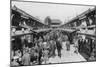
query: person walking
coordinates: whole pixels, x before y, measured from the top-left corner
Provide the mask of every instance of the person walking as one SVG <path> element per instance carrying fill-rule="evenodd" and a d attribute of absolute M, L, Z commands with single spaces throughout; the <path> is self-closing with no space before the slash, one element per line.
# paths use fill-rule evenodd
<path fill-rule="evenodd" d="M 22 57 L 22 61 L 23 65 L 27 65 L 25 66 L 30 65 L 30 53 L 29 55 L 28 51 L 27 49 Z"/>
<path fill-rule="evenodd" d="M 62 47 L 60 41 L 58 40 L 56 40 L 56 44 L 58 55 L 61 59 L 61 51 Z"/>
<path fill-rule="evenodd" d="M 70 49 L 70 43 L 67 39 L 66 43 L 66 47 L 68 52 Z"/>
<path fill-rule="evenodd" d="M 78 48 L 79 48 L 78 43 L 78 39 L 77 35 L 74 39 L 74 45 L 75 49 L 74 53 L 78 54 Z"/>
<path fill-rule="evenodd" d="M 55 55 L 56 44 L 55 41 L 51 40 L 50 43 L 50 57 L 54 57 Z"/>

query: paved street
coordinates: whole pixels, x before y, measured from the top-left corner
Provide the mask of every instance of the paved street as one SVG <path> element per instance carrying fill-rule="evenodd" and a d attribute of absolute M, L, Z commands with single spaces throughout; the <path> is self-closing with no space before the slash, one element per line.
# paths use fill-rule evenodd
<path fill-rule="evenodd" d="M 71 45 L 70 50 L 71 51 L 66 51 L 66 47 L 64 42 L 63 45 L 63 47 L 61 48 L 63 48 L 61 52 L 62 56 L 61 54 L 61 58 L 60 58 L 57 56 L 53 58 L 49 58 L 49 61 L 47 62 L 52 63 L 56 63 L 69 62 L 74 62 L 87 61 L 78 53 L 79 54 L 74 53 L 75 47 L 72 46 L 74 45 Z M 56 51 L 56 53 L 57 53 L 57 52 Z"/>

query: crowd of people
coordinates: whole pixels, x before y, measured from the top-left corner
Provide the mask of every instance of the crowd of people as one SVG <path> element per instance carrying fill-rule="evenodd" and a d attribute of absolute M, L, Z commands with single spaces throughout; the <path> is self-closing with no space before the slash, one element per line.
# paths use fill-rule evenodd
<path fill-rule="evenodd" d="M 44 34 L 42 38 L 41 36 L 38 38 L 32 38 L 32 36 L 31 35 L 27 36 L 26 35 L 14 38 L 16 39 L 12 41 L 11 54 L 11 65 L 14 66 L 24 66 L 31 65 L 35 65 L 40 64 L 38 65 L 45 64 L 49 64 L 48 59 L 49 61 L 49 58 L 57 56 L 60 58 L 61 58 L 62 42 L 66 42 L 66 51 L 70 51 L 70 47 L 71 43 L 69 39 L 70 36 L 64 35 L 60 32 L 62 31 L 57 31 L 59 30 L 55 31 L 55 30 L 48 33 L 45 36 Z M 89 40 L 89 42 L 88 41 L 87 39 L 83 39 L 78 37 L 74 37 L 73 40 L 75 48 L 75 53 L 77 54 L 83 50 L 84 50 L 83 47 L 86 48 L 88 48 L 88 46 L 86 45 L 90 45 L 91 45 Z M 94 42 L 93 46 L 90 47 L 90 46 L 89 47 L 90 48 L 89 52 L 90 51 L 89 53 L 91 53 L 91 55 L 89 54 L 90 59 L 94 57 L 95 47 L 95 42 L 93 41 Z M 89 44 L 87 44 L 88 42 Z M 86 51 L 88 51 L 87 49 Z"/>
<path fill-rule="evenodd" d="M 14 41 L 12 41 L 12 48 L 11 52 L 12 50 L 11 55 L 12 55 L 11 58 L 12 61 L 11 62 L 12 66 L 13 64 L 16 65 L 31 65 L 40 64 L 44 64 L 48 63 L 45 61 L 48 61 L 48 58 L 56 56 L 55 50 L 56 51 L 57 49 L 58 54 L 56 54 L 60 57 L 61 57 L 61 53 L 62 45 L 61 43 L 64 36 L 60 33 L 61 32 L 55 31 L 57 32 L 53 31 L 49 33 L 48 33 L 42 37 L 40 36 L 39 38 L 35 38 L 32 40 L 31 36 L 29 37 L 23 36 L 20 38 L 16 37 Z M 67 39 L 68 39 L 67 35 L 66 38 Z M 69 43 L 68 46 L 70 45 Z M 69 51 L 69 46 L 68 49 Z"/>

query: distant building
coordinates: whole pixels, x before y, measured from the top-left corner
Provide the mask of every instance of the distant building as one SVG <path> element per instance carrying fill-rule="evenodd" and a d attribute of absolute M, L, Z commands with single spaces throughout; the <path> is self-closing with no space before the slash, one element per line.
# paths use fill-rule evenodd
<path fill-rule="evenodd" d="M 50 25 L 52 27 L 59 27 L 61 24 L 62 23 L 61 20 L 57 19 L 52 19 Z"/>

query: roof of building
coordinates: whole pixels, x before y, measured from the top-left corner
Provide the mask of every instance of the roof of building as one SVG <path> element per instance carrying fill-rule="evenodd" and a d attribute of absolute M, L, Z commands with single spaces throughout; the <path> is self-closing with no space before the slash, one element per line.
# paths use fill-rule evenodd
<path fill-rule="evenodd" d="M 68 24 L 72 23 L 77 20 L 81 18 L 85 17 L 85 15 L 90 13 L 96 10 L 96 8 L 92 8 L 94 9 L 89 9 L 77 16 L 73 18 L 69 21 L 66 23 L 60 26 L 64 26 Z"/>
<path fill-rule="evenodd" d="M 60 25 L 62 23 L 61 20 L 57 19 L 52 19 L 51 22 L 51 24 L 56 25 Z"/>
<path fill-rule="evenodd" d="M 36 23 L 35 27 L 36 25 L 39 26 L 43 26 L 47 27 L 48 26 L 43 23 L 37 18 L 32 16 L 21 9 L 15 6 L 14 5 L 11 9 L 21 14 L 21 17 L 28 18 L 30 18 L 35 20 L 39 23 Z"/>

